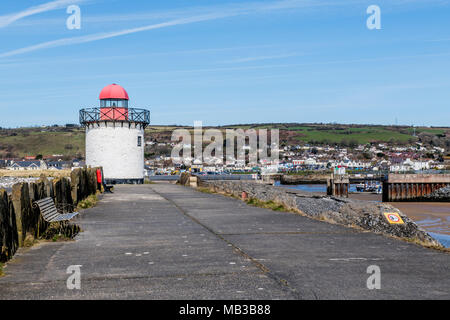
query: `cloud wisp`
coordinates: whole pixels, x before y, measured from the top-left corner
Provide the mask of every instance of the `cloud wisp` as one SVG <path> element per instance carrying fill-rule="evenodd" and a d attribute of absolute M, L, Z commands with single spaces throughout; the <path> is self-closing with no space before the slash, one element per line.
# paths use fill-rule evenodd
<path fill-rule="evenodd" d="M 298 56 L 302 54 L 296 53 L 291 53 L 287 54 L 283 54 L 266 56 L 256 56 L 239 58 L 230 60 L 222 61 L 222 63 L 226 63 L 226 64 L 230 63 L 232 63 L 230 64 L 251 62 L 265 60 L 274 60 L 281 59 Z"/>
<path fill-rule="evenodd" d="M 281 1 L 259 3 L 255 2 L 249 3 L 242 3 L 237 6 L 230 6 L 225 9 L 219 10 L 212 9 L 209 13 L 205 13 L 184 18 L 173 19 L 165 22 L 111 32 L 96 33 L 94 34 L 83 36 L 58 39 L 58 40 L 49 41 L 26 47 L 2 53 L 0 53 L 0 58 L 9 57 L 34 51 L 49 48 L 85 43 L 136 33 L 146 31 L 174 26 L 214 20 L 257 13 L 270 12 L 276 10 L 282 10 L 291 9 L 297 7 L 303 7 L 314 4 L 309 0 L 283 0 Z M 58 2 L 66 2 L 70 0 L 59 0 Z"/>
<path fill-rule="evenodd" d="M 30 7 L 22 11 L 15 13 L 0 16 L 0 28 L 5 27 L 17 21 L 26 17 L 46 12 L 63 8 L 71 4 L 80 3 L 87 1 L 85 0 L 58 0 L 49 2 L 36 6 Z"/>
<path fill-rule="evenodd" d="M 281 0 L 275 1 L 253 2 L 231 3 L 203 6 L 192 6 L 183 8 L 171 9 L 163 11 L 137 12 L 131 13 L 111 13 L 99 15 L 91 15 L 83 17 L 83 21 L 94 24 L 103 23 L 116 23 L 125 22 L 148 21 L 159 19 L 178 19 L 189 16 L 208 14 L 212 12 L 249 11 L 261 11 L 284 10 L 300 8 L 327 6 L 332 4 L 318 0 Z M 19 22 L 21 26 L 31 26 L 37 23 L 41 24 L 51 24 L 60 23 L 60 19 L 50 18 L 45 19 L 24 21 Z M 337 2 L 331 5 L 339 5 Z"/>
<path fill-rule="evenodd" d="M 326 1 L 300 0 L 277 0 L 279 1 L 257 2 L 249 2 L 223 6 L 203 7 L 200 14 L 193 14 L 190 16 L 177 18 L 164 22 L 110 32 L 95 33 L 89 35 L 66 38 L 44 42 L 26 47 L 5 52 L 0 54 L 0 58 L 9 57 L 44 49 L 71 45 L 91 42 L 135 33 L 180 25 L 184 25 L 194 23 L 259 13 L 269 13 L 275 11 L 290 10 L 296 8 L 306 9 L 327 6 L 346 6 L 367 1 L 368 0 L 351 0 L 330 2 Z M 56 9 L 69 3 L 84 2 L 89 0 L 58 0 L 34 7 L 15 14 L 6 16 L 0 16 L 0 27 L 5 26 L 17 20 L 30 15 Z M 402 0 L 405 1 L 421 2 L 425 0 Z"/>
<path fill-rule="evenodd" d="M 231 16 L 231 14 L 226 15 L 224 14 L 211 14 L 209 15 L 204 15 L 181 19 L 178 19 L 162 23 L 155 24 L 113 32 L 105 33 L 97 33 L 85 36 L 66 38 L 41 43 L 36 45 L 14 50 L 0 54 L 0 58 L 8 57 L 29 52 L 48 48 L 78 44 L 96 41 L 145 31 L 163 28 L 173 26 L 187 24 L 204 21 L 217 19 Z"/>

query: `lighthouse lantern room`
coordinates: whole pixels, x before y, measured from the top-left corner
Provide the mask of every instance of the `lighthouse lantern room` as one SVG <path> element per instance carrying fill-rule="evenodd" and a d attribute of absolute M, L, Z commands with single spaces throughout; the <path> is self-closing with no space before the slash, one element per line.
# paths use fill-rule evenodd
<path fill-rule="evenodd" d="M 145 128 L 150 122 L 150 112 L 144 109 L 128 108 L 129 98 L 127 92 L 120 85 L 114 84 L 104 87 L 100 94 L 100 107 L 80 109 L 80 123 L 86 128 L 86 164 L 91 167 L 102 166 L 103 170 L 105 182 L 113 184 L 118 183 L 129 183 L 140 184 L 144 182 L 144 132 Z"/>

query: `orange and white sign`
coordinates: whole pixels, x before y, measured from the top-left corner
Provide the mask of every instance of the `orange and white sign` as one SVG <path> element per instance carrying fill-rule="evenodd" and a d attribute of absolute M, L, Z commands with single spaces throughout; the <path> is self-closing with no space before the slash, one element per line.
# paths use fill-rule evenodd
<path fill-rule="evenodd" d="M 398 213 L 394 212 L 385 212 L 384 215 L 387 220 L 390 224 L 404 224 L 404 222 Z"/>

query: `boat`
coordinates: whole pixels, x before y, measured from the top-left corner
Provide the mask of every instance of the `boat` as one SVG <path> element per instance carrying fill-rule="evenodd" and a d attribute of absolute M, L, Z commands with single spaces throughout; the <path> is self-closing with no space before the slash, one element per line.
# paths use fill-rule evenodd
<path fill-rule="evenodd" d="M 360 183 L 355 186 L 357 192 L 369 192 L 380 193 L 382 192 L 382 188 L 381 184 L 377 183 L 371 183 L 365 182 L 367 183 Z"/>

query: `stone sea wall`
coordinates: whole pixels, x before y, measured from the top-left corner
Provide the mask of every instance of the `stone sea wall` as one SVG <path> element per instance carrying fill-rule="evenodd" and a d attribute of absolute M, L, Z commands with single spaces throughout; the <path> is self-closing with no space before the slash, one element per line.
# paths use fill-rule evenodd
<path fill-rule="evenodd" d="M 272 201 L 283 205 L 288 208 L 310 217 L 351 227 L 355 227 L 366 230 L 387 235 L 421 242 L 426 245 L 441 247 L 441 244 L 434 239 L 425 231 L 400 211 L 388 204 L 318 195 L 310 194 L 303 192 L 254 182 L 238 181 L 200 181 L 199 185 L 212 191 L 229 195 L 241 198 L 244 191 L 249 199 L 253 198 L 263 201 Z M 404 222 L 404 224 L 390 224 L 384 216 L 386 212 L 398 213 Z"/>
<path fill-rule="evenodd" d="M 12 203 L 11 196 L 7 194 L 6 190 L 0 189 L 0 262 L 4 262 L 13 256 L 16 251 L 18 247 L 18 237 L 15 214 L 14 208 Z"/>
<path fill-rule="evenodd" d="M 50 225 L 43 219 L 37 206 L 33 206 L 33 202 L 48 197 L 53 197 L 55 204 L 62 211 L 71 211 L 82 200 L 92 194 L 96 193 L 98 189 L 97 185 L 96 168 L 80 168 L 72 171 L 70 177 L 64 177 L 51 180 L 44 176 L 42 176 L 36 181 L 30 183 L 24 182 L 17 183 L 13 185 L 11 194 L 8 194 L 5 189 L 0 189 L 0 262 L 4 262 L 11 258 L 19 247 L 24 246 L 27 239 L 33 240 L 41 238 L 45 233 Z M 79 229 L 75 224 L 61 223 L 60 227 L 63 229 L 64 234 L 69 235 L 76 233 Z"/>
<path fill-rule="evenodd" d="M 306 184 L 326 184 L 328 178 L 329 178 L 330 174 L 309 174 L 307 175 L 282 175 L 280 176 L 280 180 L 281 184 L 289 185 Z"/>

